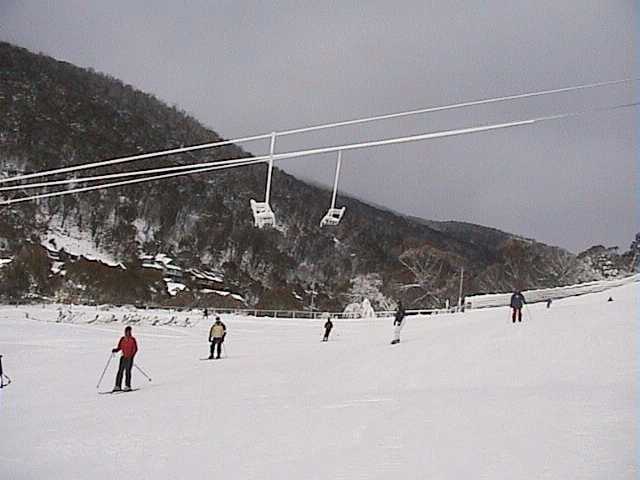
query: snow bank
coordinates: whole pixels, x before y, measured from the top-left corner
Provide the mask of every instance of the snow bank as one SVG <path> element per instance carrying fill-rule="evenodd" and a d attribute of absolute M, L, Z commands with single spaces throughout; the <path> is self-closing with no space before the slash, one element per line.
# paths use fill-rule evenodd
<path fill-rule="evenodd" d="M 545 301 L 549 299 L 555 300 L 574 296 L 600 292 L 621 286 L 640 281 L 640 273 L 632 276 L 620 279 L 603 281 L 597 281 L 574 285 L 553 288 L 523 291 L 523 293 L 528 303 L 532 303 Z M 506 306 L 510 305 L 510 300 L 512 292 L 508 293 L 496 294 L 487 294 L 471 296 L 467 296 L 465 299 L 466 308 L 481 308 Z"/>
<path fill-rule="evenodd" d="M 130 306 L 101 305 L 97 306 L 54 304 L 30 305 L 15 307 L 0 306 L 0 312 L 11 312 L 12 318 L 20 318 L 47 323 L 73 324 L 80 326 L 93 325 L 116 324 L 147 326 L 170 326 L 189 327 L 197 324 L 203 317 L 202 311 L 198 309 L 179 310 L 168 308 L 141 309 Z"/>

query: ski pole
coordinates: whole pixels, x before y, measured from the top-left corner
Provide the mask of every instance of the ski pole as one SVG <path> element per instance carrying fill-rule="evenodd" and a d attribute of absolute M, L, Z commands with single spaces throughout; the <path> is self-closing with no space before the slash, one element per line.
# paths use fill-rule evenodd
<path fill-rule="evenodd" d="M 96 388 L 99 388 L 100 385 L 107 370 L 114 355 L 115 354 L 111 353 L 106 364 L 104 369 L 100 377 L 97 386 L 96 384 Z"/>
<path fill-rule="evenodd" d="M 134 365 L 143 375 L 144 376 L 151 382 L 152 380 L 138 365 L 134 363 Z"/>

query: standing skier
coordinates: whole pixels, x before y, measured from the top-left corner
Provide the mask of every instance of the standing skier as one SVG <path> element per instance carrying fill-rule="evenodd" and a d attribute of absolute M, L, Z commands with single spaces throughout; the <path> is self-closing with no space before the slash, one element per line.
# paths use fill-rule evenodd
<path fill-rule="evenodd" d="M 322 341 L 324 342 L 328 341 L 329 336 L 331 331 L 333 327 L 333 324 L 330 318 L 328 318 L 324 325 L 325 333 L 324 331 L 324 336 Z"/>
<path fill-rule="evenodd" d="M 522 293 L 518 290 L 516 290 L 511 297 L 510 304 L 512 311 L 512 323 L 516 323 L 516 317 L 518 318 L 518 322 L 522 322 L 522 310 L 523 306 L 526 302 L 525 298 Z"/>
<path fill-rule="evenodd" d="M 394 337 L 391 344 L 396 344 L 400 342 L 400 333 L 404 324 L 403 320 L 406 314 L 401 300 L 398 304 L 395 314 L 394 324 Z"/>
<path fill-rule="evenodd" d="M 122 378 L 124 372 L 125 378 L 125 391 L 131 390 L 131 372 L 134 362 L 134 358 L 138 350 L 137 341 L 132 335 L 132 326 L 127 326 L 124 331 L 124 336 L 120 339 L 116 348 L 112 349 L 112 353 L 122 352 L 120 359 L 118 371 L 116 376 L 115 385 L 113 391 L 122 391 Z"/>
<path fill-rule="evenodd" d="M 209 341 L 211 342 L 209 359 L 214 359 L 214 350 L 217 350 L 217 354 L 216 359 L 220 359 L 222 344 L 224 341 L 226 334 L 226 326 L 221 321 L 219 316 L 216 316 L 215 322 L 211 328 L 209 334 Z"/>

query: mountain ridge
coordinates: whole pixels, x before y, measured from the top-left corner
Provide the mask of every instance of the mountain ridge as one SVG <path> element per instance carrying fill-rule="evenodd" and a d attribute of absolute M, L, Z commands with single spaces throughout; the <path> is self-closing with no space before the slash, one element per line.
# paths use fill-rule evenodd
<path fill-rule="evenodd" d="M 319 228 L 332 193 L 326 188 L 306 183 L 275 167 L 271 203 L 279 224 L 277 230 L 254 229 L 248 200 L 264 198 L 265 169 L 262 164 L 209 173 L 195 174 L 159 181 L 42 200 L 0 209 L 0 255 L 8 261 L 0 267 L 3 283 L 0 294 L 9 299 L 43 295 L 61 301 L 198 305 L 306 309 L 312 289 L 319 292 L 314 301 L 317 308 L 335 310 L 371 297 L 376 308 L 391 307 L 399 298 L 411 306 L 439 305 L 457 298 L 457 270 L 466 270 L 465 293 L 481 293 L 485 290 L 544 287 L 560 281 L 573 282 L 598 278 L 598 272 L 569 252 L 487 227 L 459 222 L 435 222 L 396 213 L 386 207 L 378 208 L 342 193 L 340 202 L 348 208 L 338 228 Z M 222 140 L 219 135 L 183 112 L 116 79 L 0 42 L 0 105 L 6 113 L 0 120 L 0 163 L 4 175 L 41 170 L 140 153 Z M 135 162 L 136 169 L 194 163 L 194 158 L 209 162 L 252 155 L 234 144 L 215 149 Z M 52 234 L 69 235 L 78 230 L 94 252 L 101 251 L 125 268 L 113 266 L 44 244 Z M 103 167 L 102 173 L 122 172 L 122 165 Z"/>

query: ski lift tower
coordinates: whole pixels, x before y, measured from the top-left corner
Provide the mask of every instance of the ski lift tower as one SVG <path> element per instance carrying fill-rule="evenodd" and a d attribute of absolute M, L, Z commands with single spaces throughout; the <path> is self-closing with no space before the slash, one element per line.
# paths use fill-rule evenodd
<path fill-rule="evenodd" d="M 273 158 L 275 150 L 276 133 L 272 132 L 271 137 L 269 161 L 264 202 L 258 202 L 253 199 L 250 199 L 250 203 L 254 219 L 254 226 L 260 228 L 271 227 L 275 227 L 275 215 L 271 208 L 269 203 L 270 197 L 271 184 L 273 165 Z"/>
<path fill-rule="evenodd" d="M 335 208 L 336 196 L 341 164 L 342 150 L 338 150 L 338 155 L 334 183 L 331 206 L 326 214 L 322 219 L 320 223 L 320 227 L 329 226 L 337 226 L 340 222 L 347 207 Z"/>
<path fill-rule="evenodd" d="M 309 309 L 311 312 L 313 318 L 314 317 L 314 313 L 316 310 L 315 301 L 315 297 L 316 297 L 318 293 L 315 287 L 316 287 L 315 280 L 307 291 L 306 289 L 304 293 L 308 293 L 310 296 L 310 302 Z"/>

